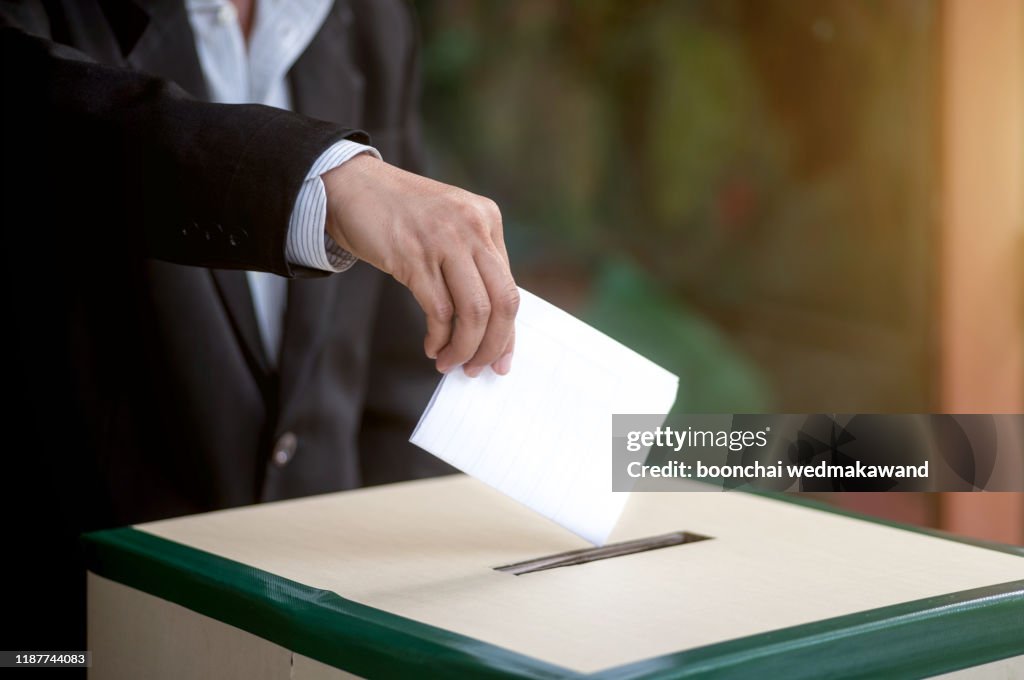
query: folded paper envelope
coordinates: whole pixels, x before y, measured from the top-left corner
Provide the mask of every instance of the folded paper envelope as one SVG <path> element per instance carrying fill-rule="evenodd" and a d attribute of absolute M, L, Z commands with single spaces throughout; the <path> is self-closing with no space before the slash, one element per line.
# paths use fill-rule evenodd
<path fill-rule="evenodd" d="M 180 518 L 88 536 L 90 575 L 89 647 L 94 655 L 93 677 L 305 677 L 300 670 L 316 663 L 320 677 L 379 676 L 512 677 L 692 677 L 714 673 L 796 678 L 851 674 L 924 676 L 1023 655 L 1020 621 L 1024 619 L 1024 558 L 1012 549 L 991 549 L 741 492 L 634 494 L 609 543 L 616 544 L 683 532 L 703 539 L 517 575 L 496 568 L 593 547 L 476 480 L 460 475 Z"/>
<path fill-rule="evenodd" d="M 612 492 L 612 415 L 617 414 L 667 414 L 672 408 L 678 388 L 678 377 L 530 292 L 520 289 L 521 303 L 516 322 L 516 350 L 513 371 L 500 377 L 488 370 L 473 380 L 457 369 L 443 378 L 409 441 L 506 494 L 593 543 L 603 544 L 615 525 L 628 498 L 628 492 Z"/>

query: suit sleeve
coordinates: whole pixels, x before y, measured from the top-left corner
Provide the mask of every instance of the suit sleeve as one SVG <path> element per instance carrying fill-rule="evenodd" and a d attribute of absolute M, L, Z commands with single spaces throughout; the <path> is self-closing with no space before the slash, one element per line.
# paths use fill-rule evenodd
<path fill-rule="evenodd" d="M 197 266 L 262 270 L 289 276 L 293 274 L 284 253 L 292 206 L 309 169 L 324 150 L 340 139 L 368 142 L 362 133 L 274 108 L 256 105 L 223 105 L 196 101 L 174 84 L 133 71 L 96 63 L 80 52 L 31 33 L 19 24 L 25 16 L 0 9 L 0 38 L 3 54 L 3 111 L 5 215 L 14 220 L 7 248 L 15 258 L 34 258 L 47 250 L 52 266 L 88 257 L 101 264 L 104 257 L 134 254 Z"/>

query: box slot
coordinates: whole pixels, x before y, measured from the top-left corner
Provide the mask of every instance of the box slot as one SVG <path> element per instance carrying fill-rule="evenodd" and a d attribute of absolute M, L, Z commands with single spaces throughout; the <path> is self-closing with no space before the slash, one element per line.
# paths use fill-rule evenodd
<path fill-rule="evenodd" d="M 569 551 L 497 567 L 494 570 L 512 574 L 516 576 L 546 570 L 576 565 L 638 553 L 708 540 L 712 537 L 685 531 L 679 531 L 646 538 L 630 540 L 598 547 Z"/>

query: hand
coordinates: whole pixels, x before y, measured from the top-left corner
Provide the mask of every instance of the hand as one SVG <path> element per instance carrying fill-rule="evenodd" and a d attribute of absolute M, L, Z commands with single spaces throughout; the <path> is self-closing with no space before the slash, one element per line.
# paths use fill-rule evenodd
<path fill-rule="evenodd" d="M 410 289 L 426 315 L 427 327 L 424 350 L 443 374 L 462 364 L 465 374 L 474 378 L 489 364 L 498 375 L 509 373 L 514 345 L 514 321 L 520 298 L 510 268 L 503 238 L 500 210 L 492 200 L 397 168 L 364 153 L 322 175 L 327 197 L 327 233 L 341 246 L 386 273 Z"/>

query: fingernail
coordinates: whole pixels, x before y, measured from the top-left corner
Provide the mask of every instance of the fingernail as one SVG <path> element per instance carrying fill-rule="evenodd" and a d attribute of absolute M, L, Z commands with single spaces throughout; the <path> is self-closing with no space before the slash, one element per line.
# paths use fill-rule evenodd
<path fill-rule="evenodd" d="M 465 367 L 464 365 L 463 370 L 468 377 L 473 378 L 478 377 L 482 371 L 484 367 Z"/>
<path fill-rule="evenodd" d="M 512 353 L 507 353 L 500 358 L 494 365 L 494 371 L 500 375 L 506 375 L 510 372 L 512 361 Z"/>

